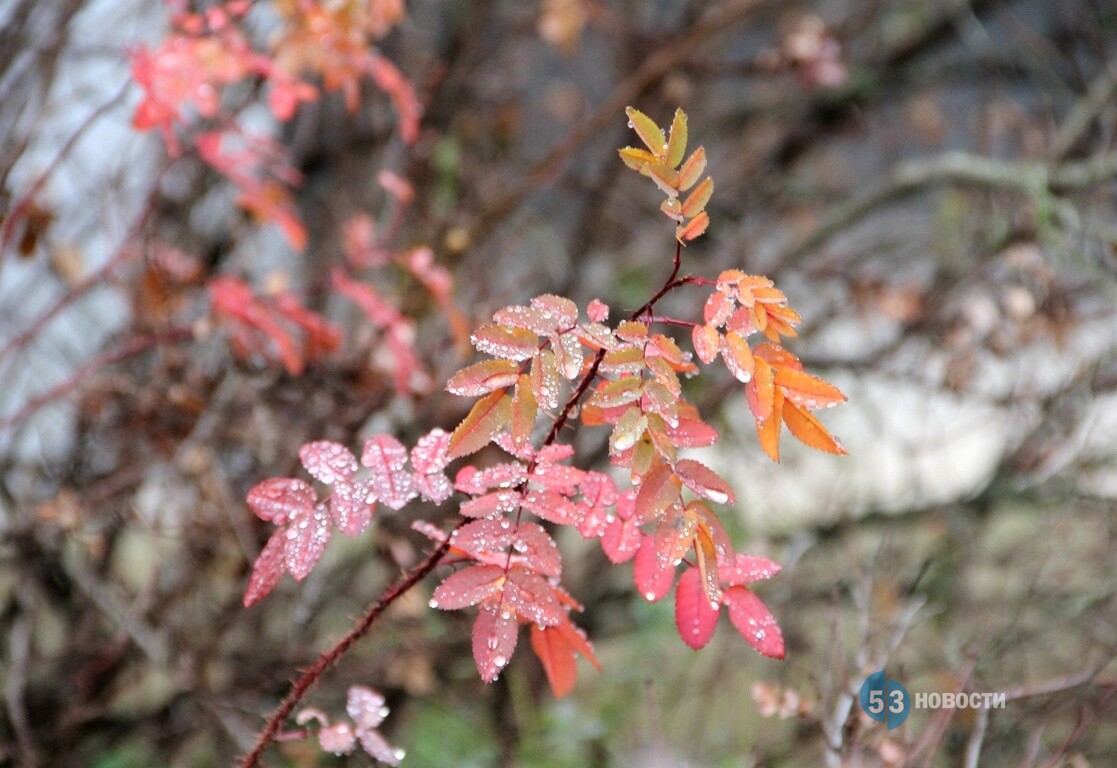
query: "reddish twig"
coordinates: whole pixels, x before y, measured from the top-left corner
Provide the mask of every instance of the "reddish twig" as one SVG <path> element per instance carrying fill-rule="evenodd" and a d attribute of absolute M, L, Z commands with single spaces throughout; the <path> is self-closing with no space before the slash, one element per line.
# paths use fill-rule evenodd
<path fill-rule="evenodd" d="M 369 630 L 372 625 L 389 606 L 433 571 L 449 548 L 451 539 L 448 535 L 422 562 L 408 572 L 376 601 L 357 624 L 331 648 L 319 657 L 313 665 L 302 673 L 281 703 L 268 718 L 264 728 L 260 732 L 252 749 L 239 764 L 239 768 L 255 768 L 264 750 L 275 738 L 282 724 L 291 714 L 301 699 L 329 668 L 333 665 Z"/>

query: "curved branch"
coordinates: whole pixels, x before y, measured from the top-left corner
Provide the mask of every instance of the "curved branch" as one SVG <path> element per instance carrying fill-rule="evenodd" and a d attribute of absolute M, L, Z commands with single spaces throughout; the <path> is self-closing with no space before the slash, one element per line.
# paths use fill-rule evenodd
<path fill-rule="evenodd" d="M 239 768 L 255 768 L 265 748 L 273 741 L 281 726 L 307 692 L 333 664 L 337 662 L 371 627 L 374 623 L 391 604 L 433 571 L 450 547 L 450 537 L 448 537 L 420 563 L 409 571 L 376 601 L 357 624 L 331 648 L 319 657 L 311 667 L 304 671 L 280 704 L 268 718 L 266 725 L 260 732 L 252 749 L 239 764 Z"/>

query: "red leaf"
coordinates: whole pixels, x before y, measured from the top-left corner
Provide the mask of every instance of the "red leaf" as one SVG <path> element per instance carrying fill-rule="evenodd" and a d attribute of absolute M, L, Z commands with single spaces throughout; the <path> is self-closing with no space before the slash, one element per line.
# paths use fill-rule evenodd
<path fill-rule="evenodd" d="M 504 569 L 497 565 L 485 564 L 467 567 L 452 574 L 437 587 L 430 602 L 430 607 L 445 610 L 453 610 L 467 607 L 481 602 L 500 592 L 505 582 Z"/>
<path fill-rule="evenodd" d="M 563 698 L 573 689 L 577 675 L 576 660 L 574 650 L 558 627 L 541 628 L 532 624 L 530 635 L 532 649 L 541 662 L 555 698 Z"/>
<path fill-rule="evenodd" d="M 251 606 L 267 595 L 278 583 L 286 569 L 284 562 L 284 551 L 286 543 L 286 532 L 281 529 L 274 532 L 257 558 L 254 564 L 249 583 L 243 598 L 243 603 L 245 607 Z"/>
<path fill-rule="evenodd" d="M 511 398 L 503 391 L 496 391 L 477 401 L 469 413 L 451 435 L 448 453 L 449 458 L 454 459 L 476 452 L 488 444 L 495 435 L 507 424 L 511 414 Z"/>
<path fill-rule="evenodd" d="M 287 569 L 298 582 L 308 575 L 323 553 L 330 536 L 329 516 L 324 505 L 319 504 L 290 521 L 285 530 L 286 543 L 284 553 L 284 558 Z"/>
<path fill-rule="evenodd" d="M 288 478 L 270 478 L 254 486 L 247 495 L 247 504 L 259 518 L 281 526 L 312 509 L 316 502 L 315 492 L 309 484 L 301 480 Z"/>
<path fill-rule="evenodd" d="M 675 614 L 676 626 L 683 641 L 694 650 L 698 650 L 705 646 L 712 637 L 716 628 L 720 606 L 712 606 L 706 594 L 699 571 L 695 568 L 688 568 L 682 574 L 676 587 Z"/>
<path fill-rule="evenodd" d="M 633 557 L 639 548 L 642 536 L 639 526 L 635 520 L 623 519 L 619 516 L 615 516 L 612 520 L 607 523 L 601 538 L 602 549 L 610 561 L 616 564 L 625 562 Z"/>
<path fill-rule="evenodd" d="M 781 660 L 785 655 L 785 646 L 783 637 L 775 618 L 764 604 L 751 590 L 743 586 L 730 586 L 724 593 L 724 601 L 728 608 L 730 620 L 744 639 L 763 655 Z"/>
<path fill-rule="evenodd" d="M 541 626 L 554 626 L 560 624 L 566 617 L 566 612 L 556 595 L 555 589 L 541 576 L 522 567 L 515 566 L 508 572 L 508 579 L 503 597 L 505 606 L 510 606 L 524 619 Z"/>
<path fill-rule="evenodd" d="M 654 536 L 644 536 L 635 557 L 633 574 L 636 587 L 644 598 L 650 602 L 658 601 L 668 594 L 674 582 L 675 565 L 667 559 L 657 556 Z"/>
<path fill-rule="evenodd" d="M 695 493 L 717 504 L 733 504 L 736 500 L 733 491 L 726 481 L 715 472 L 699 462 L 688 459 L 679 459 L 675 465 L 675 471 L 685 486 Z"/>
<path fill-rule="evenodd" d="M 518 639 L 518 624 L 515 614 L 506 606 L 502 609 L 495 600 L 481 606 L 473 628 L 472 639 L 473 656 L 481 678 L 486 682 L 493 682 L 513 655 Z"/>
<path fill-rule="evenodd" d="M 370 470 L 372 490 L 378 500 L 392 509 L 400 509 L 417 495 L 411 475 L 406 469 L 408 454 L 403 445 L 391 435 L 377 435 L 368 439 L 364 446 L 360 462 Z"/>

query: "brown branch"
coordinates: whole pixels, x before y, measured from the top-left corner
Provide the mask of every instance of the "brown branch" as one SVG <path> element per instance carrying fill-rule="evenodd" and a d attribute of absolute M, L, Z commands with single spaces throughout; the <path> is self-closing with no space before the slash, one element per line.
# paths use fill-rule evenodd
<path fill-rule="evenodd" d="M 578 125 L 558 144 L 524 174 L 521 182 L 508 187 L 505 193 L 481 212 L 471 234 L 474 243 L 499 219 L 514 209 L 529 195 L 551 181 L 562 169 L 569 157 L 586 143 L 587 139 L 595 135 L 615 120 L 625 107 L 637 101 L 642 94 L 680 63 L 705 44 L 708 38 L 723 32 L 731 25 L 747 16 L 760 4 L 760 0 L 727 0 L 689 28 L 645 58 L 639 68 L 619 83 L 591 116 Z"/>
<path fill-rule="evenodd" d="M 14 426 L 34 412 L 77 389 L 94 373 L 103 368 L 160 345 L 193 338 L 193 331 L 188 328 L 180 328 L 166 332 L 153 334 L 136 338 L 127 343 L 99 355 L 77 369 L 68 377 L 46 391 L 34 397 L 13 413 L 0 418 L 0 430 Z"/>
<path fill-rule="evenodd" d="M 269 716 L 264 728 L 260 732 L 252 749 L 239 764 L 239 768 L 253 768 L 257 766 L 264 750 L 274 739 L 283 723 L 291 714 L 301 699 L 329 668 L 335 664 L 369 629 L 372 625 L 389 606 L 434 570 L 451 545 L 448 535 L 423 561 L 409 571 L 375 602 L 360 621 L 332 647 L 319 657 L 313 665 L 302 673 L 278 707 Z"/>

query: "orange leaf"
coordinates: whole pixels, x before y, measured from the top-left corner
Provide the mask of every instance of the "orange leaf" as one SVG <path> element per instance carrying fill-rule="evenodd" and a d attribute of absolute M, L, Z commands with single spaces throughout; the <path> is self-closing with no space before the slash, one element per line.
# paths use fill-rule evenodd
<path fill-rule="evenodd" d="M 817 377 L 799 370 L 777 367 L 775 371 L 775 383 L 784 389 L 788 399 L 803 407 L 812 408 L 822 408 L 832 406 L 845 401 L 846 397 L 842 392 L 832 385 Z"/>
<path fill-rule="evenodd" d="M 457 395 L 473 397 L 481 396 L 499 389 L 503 389 L 516 383 L 519 373 L 519 365 L 515 362 L 503 360 L 488 360 L 468 366 L 452 376 L 446 384 L 446 390 Z"/>
<path fill-rule="evenodd" d="M 696 356 L 705 364 L 712 362 L 717 356 L 719 345 L 719 334 L 717 328 L 712 325 L 695 325 L 692 331 L 692 342 Z"/>
<path fill-rule="evenodd" d="M 709 216 L 704 210 L 684 226 L 677 227 L 676 236 L 679 241 L 689 241 L 695 239 L 704 233 L 708 227 L 709 223 Z"/>
<path fill-rule="evenodd" d="M 563 698 L 572 690 L 576 681 L 577 669 L 574 650 L 557 626 L 541 628 L 537 625 L 531 624 L 530 639 L 532 649 L 541 662 L 552 690 L 556 698 Z"/>
<path fill-rule="evenodd" d="M 722 339 L 721 352 L 727 367 L 734 377 L 744 383 L 750 382 L 755 372 L 756 363 L 746 339 L 735 331 L 729 331 Z"/>
<path fill-rule="evenodd" d="M 755 418 L 759 422 L 767 420 L 771 416 L 775 394 L 773 369 L 767 360 L 758 355 L 754 357 L 755 366 L 753 379 L 746 386 L 746 400 Z"/>
<path fill-rule="evenodd" d="M 815 416 L 805 409 L 789 400 L 784 403 L 783 419 L 792 435 L 808 446 L 825 452 L 844 456 L 847 452 L 836 439 L 832 436 Z"/>
<path fill-rule="evenodd" d="M 725 480 L 715 472 L 699 462 L 691 459 L 680 459 L 675 466 L 675 470 L 684 485 L 693 492 L 715 503 L 720 504 L 735 503 L 735 496 L 731 488 Z"/>
<path fill-rule="evenodd" d="M 694 190 L 683 203 L 681 210 L 684 217 L 689 218 L 693 217 L 704 210 L 714 190 L 714 183 L 712 177 L 706 177 Z"/>
<path fill-rule="evenodd" d="M 774 401 L 770 417 L 762 421 L 757 421 L 758 438 L 761 446 L 773 461 L 779 463 L 779 436 L 782 421 L 781 416 L 782 408 L 784 403 L 782 393 L 776 389 L 774 396 Z"/>
<path fill-rule="evenodd" d="M 508 423 L 511 413 L 512 400 L 505 391 L 496 391 L 477 401 L 469 413 L 454 431 L 451 436 L 447 455 L 450 460 L 473 453 L 481 449 Z"/>
<path fill-rule="evenodd" d="M 703 147 L 698 147 L 679 169 L 679 176 L 678 180 L 679 188 L 685 191 L 695 184 L 701 176 L 705 169 L 707 163 L 705 151 Z"/>
<path fill-rule="evenodd" d="M 510 425 L 510 433 L 513 444 L 520 448 L 529 443 L 538 413 L 538 405 L 534 395 L 530 377 L 526 375 L 521 375 L 516 386 L 511 408 Z"/>

